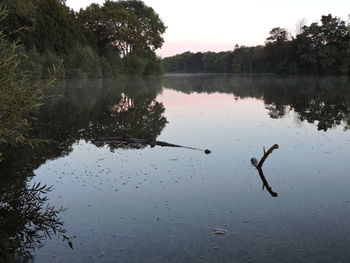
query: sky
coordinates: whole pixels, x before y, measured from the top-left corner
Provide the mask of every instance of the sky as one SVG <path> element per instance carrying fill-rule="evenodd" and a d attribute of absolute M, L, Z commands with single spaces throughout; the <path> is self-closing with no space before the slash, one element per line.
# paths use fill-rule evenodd
<path fill-rule="evenodd" d="M 275 27 L 283 27 L 287 29 L 291 32 L 295 32 L 296 24 L 302 19 L 306 20 L 307 24 L 319 21 L 322 15 L 331 14 L 347 21 L 350 13 L 350 0 L 271 0 L 215 0 L 211 1 L 205 0 L 144 0 L 145 4 L 152 7 L 160 17 L 167 27 L 167 30 L 163 37 L 165 41 L 162 48 L 157 50 L 157 54 L 162 57 L 170 56 L 188 51 L 194 52 L 219 51 L 233 50 L 234 44 L 249 46 L 264 44 L 265 39 L 269 36 L 269 31 Z M 105 0 L 67 0 L 66 4 L 77 11 L 93 3 L 103 4 Z"/>

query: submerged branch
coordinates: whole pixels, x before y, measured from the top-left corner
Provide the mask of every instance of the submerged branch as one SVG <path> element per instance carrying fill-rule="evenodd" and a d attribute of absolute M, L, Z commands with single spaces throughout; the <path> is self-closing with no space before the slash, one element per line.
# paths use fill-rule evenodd
<path fill-rule="evenodd" d="M 267 158 L 274 150 L 279 148 L 279 145 L 278 144 L 275 144 L 266 152 L 264 147 L 264 154 L 260 161 L 256 167 L 257 168 L 262 168 L 262 166 Z"/>
<path fill-rule="evenodd" d="M 127 137 L 123 136 L 125 137 L 119 136 L 121 137 L 104 137 L 98 138 L 92 142 L 98 143 L 109 144 L 113 144 L 140 145 L 150 145 L 152 148 L 156 146 L 167 147 L 178 147 L 190 149 L 195 150 L 202 151 L 206 154 L 210 154 L 211 152 L 210 150 L 206 149 L 205 150 L 197 148 L 173 144 L 162 141 L 158 141 L 150 139 L 142 139 Z"/>
<path fill-rule="evenodd" d="M 264 147 L 264 154 L 260 161 L 258 162 L 256 158 L 252 158 L 251 160 L 251 164 L 257 169 L 260 177 L 263 183 L 263 189 L 266 188 L 267 190 L 271 195 L 271 196 L 276 197 L 278 196 L 278 194 L 272 190 L 272 189 L 269 185 L 265 177 L 263 172 L 262 167 L 267 158 L 274 150 L 279 148 L 279 144 L 275 144 L 267 151 L 266 152 Z"/>
<path fill-rule="evenodd" d="M 273 191 L 271 187 L 269 185 L 265 177 L 262 169 L 261 168 L 257 168 L 259 175 L 263 183 L 263 190 L 264 188 L 265 187 L 272 197 L 277 197 L 278 195 L 277 193 Z"/>

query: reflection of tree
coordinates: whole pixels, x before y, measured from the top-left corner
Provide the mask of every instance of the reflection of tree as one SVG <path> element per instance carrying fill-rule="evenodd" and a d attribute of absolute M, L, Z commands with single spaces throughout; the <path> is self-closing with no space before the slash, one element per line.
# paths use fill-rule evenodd
<path fill-rule="evenodd" d="M 311 123 L 318 121 L 317 125 L 319 130 L 323 130 L 325 131 L 330 128 L 334 127 L 341 124 L 344 119 L 345 122 L 348 117 L 350 112 L 349 110 L 349 106 L 345 105 L 328 103 L 321 99 L 322 98 L 317 98 L 317 99 L 310 101 L 306 108 L 305 106 L 304 111 L 299 113 L 301 120 L 305 120 Z"/>
<path fill-rule="evenodd" d="M 12 170 L 7 173 L 12 174 L 20 169 L 29 176 L 33 175 L 32 171 L 47 160 L 65 156 L 71 152 L 74 143 L 82 139 L 90 141 L 98 137 L 124 135 L 150 139 L 155 139 L 166 125 L 167 121 L 163 114 L 165 110 L 163 104 L 156 101 L 156 96 L 162 90 L 161 79 L 151 79 L 145 80 L 138 79 L 134 80 L 88 80 L 70 81 L 66 83 L 62 83 L 54 88 L 52 93 L 57 95 L 53 95 L 45 104 L 37 116 L 38 121 L 31 131 L 45 142 L 34 150 L 27 148 L 16 152 L 12 159 L 7 162 Z M 118 104 L 123 106 L 120 110 Z"/>
<path fill-rule="evenodd" d="M 317 129 L 325 131 L 342 123 L 346 124 L 345 128 L 349 127 L 350 113 L 350 80 L 345 78 L 324 78 L 302 77 L 279 77 L 268 75 L 182 75 L 181 77 L 171 76 L 166 78 L 164 82 L 166 88 L 170 88 L 188 93 L 195 92 L 201 92 L 210 93 L 219 92 L 232 94 L 237 98 L 243 99 L 248 97 L 261 98 L 264 102 L 270 118 L 280 118 L 286 115 L 289 110 L 294 110 L 297 114 L 300 120 L 305 120 L 311 123 L 317 123 Z"/>
<path fill-rule="evenodd" d="M 340 125 L 347 120 L 350 113 L 350 92 L 348 88 L 350 86 L 350 82 L 346 79 L 334 78 L 323 78 L 317 79 L 313 78 L 303 79 L 291 78 L 293 79 L 286 80 L 284 86 L 272 85 L 267 89 L 264 95 L 264 100 L 267 108 L 272 109 L 269 114 L 274 116 L 283 117 L 288 107 L 296 111 L 301 122 L 305 120 L 310 123 L 317 123 L 318 129 L 326 131 L 328 129 Z"/>
<path fill-rule="evenodd" d="M 55 151 L 51 158 L 68 154 L 71 150 L 74 143 L 81 139 L 89 141 L 96 139 L 98 137 L 106 137 L 123 135 L 154 139 L 159 135 L 167 122 L 163 114 L 165 110 L 163 104 L 156 101 L 156 97 L 162 88 L 160 79 L 153 79 L 113 80 L 89 80 L 71 81 L 62 85 L 60 92 L 61 96 L 55 96 L 48 101 L 43 108 L 38 117 L 40 121 L 34 132 L 40 135 L 49 142 L 45 147 Z M 49 150 L 43 149 L 44 152 Z"/>
<path fill-rule="evenodd" d="M 113 107 L 111 112 L 111 116 L 116 119 L 116 123 L 113 123 L 122 129 L 123 133 L 127 133 L 129 136 L 138 137 L 149 139 L 155 139 L 159 135 L 161 131 L 165 126 L 166 122 L 166 118 L 162 114 L 164 113 L 165 109 L 162 103 L 160 103 L 154 100 L 150 101 L 136 101 L 133 99 L 128 99 L 131 103 L 128 108 L 128 109 L 121 112 L 117 107 Z"/>
<path fill-rule="evenodd" d="M 10 261 L 20 262 L 25 260 L 30 257 L 30 251 L 42 246 L 42 241 L 52 236 L 59 235 L 72 247 L 72 243 L 66 235 L 66 231 L 60 218 L 62 208 L 58 209 L 48 204 L 46 195 L 52 188 L 45 185 L 36 184 L 31 187 L 27 187 L 24 183 L 20 183 L 20 185 L 12 184 L 1 187 L 0 192 L 0 259 L 4 259 Z"/>
<path fill-rule="evenodd" d="M 276 197 L 279 195 L 275 192 L 274 192 L 268 183 L 268 180 L 267 182 L 265 175 L 264 177 L 263 169 L 261 168 L 259 168 L 257 169 L 260 177 L 263 183 L 263 185 L 262 189 L 266 188 L 268 192 L 269 192 L 272 197 Z"/>
<path fill-rule="evenodd" d="M 46 193 L 52 189 L 45 186 L 35 186 L 28 188 L 27 181 L 34 175 L 33 171 L 46 161 L 67 155 L 72 151 L 74 143 L 82 139 L 91 140 L 101 136 L 114 136 L 118 134 L 154 139 L 160 134 L 167 122 L 163 114 L 165 110 L 163 104 L 156 101 L 156 97 L 162 88 L 159 78 L 148 80 L 103 80 L 85 80 L 62 83 L 54 89 L 54 94 L 63 94 L 51 97 L 43 107 L 37 117 L 39 121 L 32 131 L 45 142 L 35 149 L 27 148 L 17 151 L 12 157 L 0 163 L 0 263 L 5 255 L 8 257 L 6 261 L 22 262 L 32 249 L 39 247 L 45 239 L 57 233 L 71 245 L 70 240 L 65 237 L 65 233 L 60 216 L 62 209 L 57 209 L 47 204 Z"/>
<path fill-rule="evenodd" d="M 121 135 L 146 139 L 156 139 L 167 122 L 166 118 L 162 115 L 165 110 L 163 104 L 158 102 L 152 98 L 145 98 L 141 100 L 136 98 L 130 98 L 127 94 L 122 94 L 122 98 L 118 103 L 114 105 L 105 113 L 101 119 L 91 124 L 91 129 L 94 133 L 93 139 L 97 137 L 104 137 Z"/>
<path fill-rule="evenodd" d="M 287 110 L 285 105 L 281 105 L 273 103 L 266 105 L 266 109 L 267 109 L 269 113 L 268 113 L 271 118 L 276 119 L 283 117 L 286 113 L 286 109 Z"/>

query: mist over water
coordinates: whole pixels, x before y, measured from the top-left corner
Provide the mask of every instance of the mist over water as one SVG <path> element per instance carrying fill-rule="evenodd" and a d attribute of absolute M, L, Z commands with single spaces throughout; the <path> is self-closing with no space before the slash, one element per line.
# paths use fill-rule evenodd
<path fill-rule="evenodd" d="M 11 244 L 23 251 L 14 256 L 14 262 L 22 259 L 27 246 L 19 238 L 33 218 L 59 221 L 74 249 L 58 234 L 40 239 L 41 248 L 34 242 L 35 251 L 29 250 L 35 262 L 345 262 L 350 260 L 347 245 L 350 241 L 350 213 L 349 167 L 350 81 L 345 78 L 279 77 L 268 75 L 184 74 L 180 75 L 166 75 L 162 78 L 117 80 L 109 79 L 68 81 L 57 84 L 54 95 L 47 102 L 38 115 L 39 122 L 33 130 L 46 141 L 38 150 L 26 149 L 14 156 L 11 162 L 1 164 L 0 178 L 2 182 L 0 189 L 0 211 L 8 211 L 5 204 L 22 198 L 37 197 L 27 194 L 37 184 L 52 186 L 44 203 L 55 208 L 60 218 L 47 218 L 40 214 L 30 215 L 20 206 L 15 209 L 17 218 L 21 215 L 22 221 L 14 221 L 9 214 L 2 213 L 2 223 L 0 233 L 8 233 L 0 242 L 7 245 L 15 234 L 20 242 Z M 118 137 L 135 138 L 212 150 L 211 154 L 179 147 L 165 147 L 126 143 L 100 144 L 96 138 Z M 263 147 L 267 150 L 274 144 L 280 145 L 268 157 L 263 166 L 263 178 L 251 163 L 251 158 L 261 159 L 264 154 Z M 265 182 L 278 196 L 272 196 Z M 34 230 L 40 234 L 45 230 L 40 227 Z"/>

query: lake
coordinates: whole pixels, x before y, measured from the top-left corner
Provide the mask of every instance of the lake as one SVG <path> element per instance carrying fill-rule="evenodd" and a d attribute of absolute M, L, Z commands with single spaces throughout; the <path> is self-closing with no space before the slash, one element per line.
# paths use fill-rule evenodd
<path fill-rule="evenodd" d="M 12 159 L 1 163 L 0 222 L 1 249 L 17 250 L 7 261 L 11 262 L 94 262 L 350 262 L 350 223 L 350 132 L 350 80 L 346 78 L 281 77 L 269 75 L 221 75 L 209 74 L 185 75 L 166 75 L 161 78 L 118 80 L 109 79 L 89 80 L 74 80 L 58 83 L 37 117 L 39 121 L 32 132 L 45 140 L 37 149 L 22 149 Z M 273 144 L 280 145 L 267 158 L 260 171 L 251 164 L 251 158 L 260 159 Z M 188 148 L 154 145 L 155 141 L 209 150 L 210 154 Z M 113 143 L 103 143 L 95 139 L 117 137 Z M 147 144 L 130 142 L 130 138 L 144 139 Z"/>

